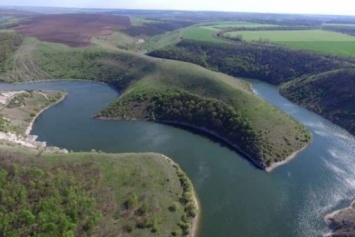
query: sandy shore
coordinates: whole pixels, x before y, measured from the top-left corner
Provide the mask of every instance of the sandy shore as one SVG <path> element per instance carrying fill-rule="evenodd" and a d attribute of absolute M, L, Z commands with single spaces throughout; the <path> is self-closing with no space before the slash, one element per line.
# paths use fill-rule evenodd
<path fill-rule="evenodd" d="M 25 130 L 24 136 L 20 136 L 9 132 L 0 132 L 0 140 L 3 140 L 9 142 L 10 144 L 14 144 L 30 148 L 45 148 L 46 146 L 46 142 L 40 142 L 36 141 L 37 136 L 31 135 L 30 134 L 31 131 L 35 120 L 42 112 L 54 105 L 64 100 L 67 94 L 63 93 L 62 97 L 57 101 L 55 103 L 51 104 L 45 108 L 44 108 L 37 113 L 27 127 L 26 132 Z M 13 97 L 17 95 L 26 92 L 24 91 L 8 91 L 4 92 L 0 92 L 0 106 L 6 106 Z M 68 152 L 64 149 L 57 148 L 55 147 L 51 147 L 50 149 L 57 152 L 63 152 L 67 153 Z"/>
<path fill-rule="evenodd" d="M 197 213 L 196 217 L 192 220 L 190 232 L 192 237 L 196 236 L 198 232 L 198 228 L 200 219 L 201 209 L 200 203 L 197 196 L 195 189 L 193 189 L 193 198 L 192 196 L 196 209 L 197 207 Z M 160 154 L 163 158 L 167 159 L 172 165 L 176 165 L 179 167 L 180 167 L 177 163 L 170 158 L 162 154 Z"/>
<path fill-rule="evenodd" d="M 270 172 L 274 170 L 276 168 L 289 162 L 293 159 L 297 157 L 297 155 L 303 151 L 310 145 L 311 141 L 309 142 L 302 148 L 294 152 L 284 160 L 279 162 L 274 163 L 270 166 L 265 168 L 265 171 Z"/>

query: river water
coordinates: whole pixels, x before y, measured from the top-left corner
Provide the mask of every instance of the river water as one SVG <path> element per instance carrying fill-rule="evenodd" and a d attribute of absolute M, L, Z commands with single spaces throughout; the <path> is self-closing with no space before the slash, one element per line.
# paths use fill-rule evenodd
<path fill-rule="evenodd" d="M 256 168 L 245 159 L 222 144 L 196 134 L 181 129 L 154 123 L 134 121 L 107 121 L 91 119 L 93 115 L 112 101 L 119 94 L 109 86 L 92 82 L 78 81 L 64 81 L 44 82 L 16 85 L 0 84 L 0 89 L 47 89 L 68 91 L 68 96 L 64 101 L 41 114 L 35 122 L 32 134 L 39 135 L 39 140 L 49 144 L 75 151 L 101 150 L 107 152 L 158 152 L 169 156 L 181 166 L 191 179 L 195 187 L 202 205 L 201 220 L 199 237 L 250 237 L 306 237 L 317 236 L 328 231 L 322 219 L 325 214 L 338 208 L 347 206 L 355 197 L 355 139 L 345 131 L 317 115 L 294 104 L 279 95 L 276 87 L 259 81 L 251 80 L 255 93 L 299 120 L 313 132 L 313 139 L 310 146 L 289 163 L 276 169 L 270 174 Z"/>

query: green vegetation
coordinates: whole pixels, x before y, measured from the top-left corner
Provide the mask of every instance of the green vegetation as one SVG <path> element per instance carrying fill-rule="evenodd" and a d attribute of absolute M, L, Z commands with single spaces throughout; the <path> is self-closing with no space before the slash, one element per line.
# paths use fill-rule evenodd
<path fill-rule="evenodd" d="M 332 56 L 319 55 L 311 52 L 291 49 L 274 45 L 267 45 L 259 43 L 237 42 L 233 44 L 217 44 L 205 42 L 191 41 L 186 40 L 181 42 L 174 48 L 168 48 L 151 52 L 150 55 L 156 57 L 187 61 L 234 76 L 259 79 L 270 83 L 277 84 L 295 79 L 303 75 L 324 72 L 334 69 L 349 67 L 354 67 L 355 61 L 350 59 L 343 59 Z"/>
<path fill-rule="evenodd" d="M 212 29 L 199 26 L 192 26 L 182 30 L 182 38 L 184 39 L 197 40 L 210 42 L 221 43 L 225 43 L 226 41 L 222 39 L 217 37 L 216 34 L 217 34 L 219 30 L 214 28 Z"/>
<path fill-rule="evenodd" d="M 0 33 L 0 74 L 5 72 L 5 65 L 14 54 L 15 52 L 21 44 L 22 42 L 22 38 L 20 35 L 10 32 L 6 33 Z"/>
<path fill-rule="evenodd" d="M 264 168 L 287 157 L 295 151 L 306 145 L 309 140 L 309 134 L 300 124 L 261 99 L 252 94 L 248 84 L 220 73 L 215 73 L 200 67 L 186 63 L 157 59 L 120 50 L 112 50 L 108 51 L 97 47 L 75 49 L 62 45 L 35 41 L 36 46 L 32 53 L 32 58 L 36 65 L 53 78 L 61 79 L 76 78 L 102 81 L 108 83 L 125 92 L 117 101 L 138 101 L 126 104 L 113 103 L 110 110 L 106 110 L 105 116 L 129 119 L 139 118 L 160 122 L 156 117 L 152 116 L 151 109 L 155 102 L 150 99 L 155 97 L 170 98 L 166 90 L 177 91 L 195 98 L 198 108 L 205 103 L 217 103 L 221 108 L 213 106 L 212 110 L 206 110 L 201 113 L 212 114 L 216 113 L 223 108 L 230 108 L 226 112 L 237 116 L 231 122 L 230 126 L 240 137 L 235 134 L 229 136 L 226 130 L 218 130 L 222 127 L 217 125 L 226 119 L 216 116 L 207 121 L 203 129 L 196 119 L 186 121 L 185 111 L 180 111 L 180 115 L 175 118 L 169 117 L 167 113 L 158 115 L 163 119 L 170 120 L 165 122 L 176 122 L 187 123 L 192 127 L 198 127 L 202 129 L 211 130 L 214 135 L 226 140 L 243 152 L 260 167 Z M 172 105 L 177 111 L 182 107 L 175 107 L 184 102 L 180 102 Z M 115 111 L 127 111 L 123 116 Z M 121 108 L 111 109 L 121 105 Z M 140 114 L 133 114 L 133 110 Z M 224 113 L 225 117 L 230 116 Z M 228 140 L 233 137 L 232 141 Z"/>
<path fill-rule="evenodd" d="M 25 135 L 27 129 L 29 125 L 40 111 L 45 108 L 60 101 L 64 98 L 65 94 L 64 92 L 60 92 L 46 91 L 43 92 L 39 91 L 25 91 L 19 93 L 12 98 L 7 105 L 0 109 L 0 117 L 2 117 L 3 122 L 0 122 L 0 131 L 5 132 L 10 132 L 19 135 Z"/>
<path fill-rule="evenodd" d="M 123 31 L 126 33 L 132 36 L 140 36 L 144 35 L 149 36 L 153 36 L 176 30 L 182 28 L 187 27 L 193 24 L 193 22 L 191 21 L 179 20 L 155 20 L 157 21 L 146 22 L 141 25 L 132 26 L 125 30 Z"/>
<path fill-rule="evenodd" d="M 258 43 L 239 42 L 232 45 L 221 45 L 209 43 L 204 43 L 192 41 L 183 41 L 175 47 L 154 51 L 149 55 L 165 58 L 188 61 L 235 76 L 254 78 L 262 80 L 278 85 L 287 82 L 290 82 L 281 86 L 281 94 L 293 101 L 318 113 L 346 129 L 350 132 L 354 134 L 354 122 L 355 115 L 353 112 L 355 108 L 352 106 L 354 77 L 353 68 L 355 63 L 354 60 L 316 54 L 310 52 L 295 50 L 273 45 L 266 45 Z"/>
<path fill-rule="evenodd" d="M 355 98 L 354 92 L 355 88 L 354 80 L 355 80 L 355 69 L 343 69 L 299 78 L 281 86 L 280 93 L 292 101 L 305 107 L 319 114 L 344 128 L 353 134 L 355 134 L 355 105 L 353 102 Z"/>
<path fill-rule="evenodd" d="M 147 236 L 170 236 L 171 232 L 176 232 L 178 236 L 191 236 L 191 225 L 196 215 L 197 208 L 193 198 L 193 188 L 191 183 L 179 167 L 159 154 L 114 154 L 92 153 L 47 154 L 37 157 L 35 151 L 1 147 L 0 152 L 0 182 L 1 186 L 0 207 L 0 231 L 5 236 L 119 236 L 117 235 L 138 237 Z"/>
<path fill-rule="evenodd" d="M 20 19 L 15 17 L 9 16 L 0 16 L 0 29 L 8 29 L 10 28 L 18 25 L 20 21 Z"/>
<path fill-rule="evenodd" d="M 355 37 L 339 33 L 321 30 L 270 30 L 266 31 L 240 31 L 228 32 L 224 34 L 225 37 L 233 39 L 234 38 L 241 35 L 243 40 L 250 41 L 258 41 L 263 42 L 276 43 L 296 48 L 316 51 L 318 52 L 332 54 L 346 56 L 355 56 Z"/>

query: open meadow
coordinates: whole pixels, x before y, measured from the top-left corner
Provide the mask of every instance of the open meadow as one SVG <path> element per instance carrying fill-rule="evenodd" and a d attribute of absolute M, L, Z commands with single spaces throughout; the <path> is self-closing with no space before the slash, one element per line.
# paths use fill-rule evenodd
<path fill-rule="evenodd" d="M 242 39 L 248 41 L 257 41 L 262 42 L 275 43 L 296 48 L 308 50 L 315 51 L 327 54 L 333 54 L 343 56 L 355 56 L 355 37 L 348 35 L 340 33 L 328 31 L 320 30 L 285 30 L 281 31 L 277 30 L 271 30 L 267 31 L 240 31 L 228 32 L 223 35 L 232 39 L 238 36 L 242 36 Z"/>

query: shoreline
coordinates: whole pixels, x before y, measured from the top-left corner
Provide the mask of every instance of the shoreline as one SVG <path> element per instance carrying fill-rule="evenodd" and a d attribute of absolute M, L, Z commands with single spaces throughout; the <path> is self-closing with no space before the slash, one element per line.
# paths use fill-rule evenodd
<path fill-rule="evenodd" d="M 198 233 L 199 229 L 200 218 L 201 210 L 201 205 L 197 195 L 197 193 L 194 187 L 192 185 L 193 189 L 193 196 L 192 198 L 194 203 L 197 210 L 197 214 L 196 215 L 191 222 L 191 229 L 190 227 L 192 237 L 196 237 Z M 175 165 L 182 171 L 181 167 L 173 160 L 165 155 L 163 154 L 156 153 L 154 154 L 158 154 L 162 157 L 168 160 L 170 164 Z"/>
<path fill-rule="evenodd" d="M 31 120 L 27 126 L 26 130 L 22 132 L 19 134 L 14 134 L 10 132 L 0 132 L 0 139 L 11 144 L 38 150 L 43 149 L 48 149 L 53 151 L 54 152 L 59 152 L 68 153 L 67 149 L 63 149 L 56 147 L 47 147 L 47 146 L 46 142 L 41 142 L 37 141 L 37 136 L 35 135 L 31 135 L 30 133 L 32 129 L 34 123 L 38 116 L 46 110 L 55 105 L 61 102 L 66 98 L 67 94 L 68 93 L 63 91 L 59 93 L 61 93 L 61 97 L 53 103 L 50 104 L 36 113 L 36 114 Z M 19 93 L 23 93 L 25 91 L 18 91 Z"/>
<path fill-rule="evenodd" d="M 63 101 L 66 97 L 67 96 L 67 92 L 64 92 L 63 90 L 61 98 L 59 99 L 55 102 L 42 109 L 34 116 L 32 120 L 27 127 L 26 131 L 24 133 L 25 136 L 30 136 L 31 130 L 32 132 L 33 125 L 35 121 L 43 112 L 51 107 L 56 105 Z"/>
<path fill-rule="evenodd" d="M 269 173 L 271 172 L 278 167 L 288 163 L 289 162 L 293 159 L 297 157 L 299 153 L 303 151 L 311 144 L 312 140 L 311 140 L 301 148 L 295 151 L 287 157 L 282 161 L 274 163 L 271 166 L 267 167 L 265 165 L 258 162 L 251 158 L 251 156 L 245 152 L 238 146 L 229 141 L 228 139 L 224 138 L 213 131 L 186 123 L 173 121 L 163 121 L 159 120 L 153 121 L 145 119 L 120 119 L 105 117 L 95 117 L 94 115 L 94 118 L 104 120 L 114 120 L 135 121 L 139 121 L 154 122 L 169 125 L 181 126 L 183 127 L 197 130 L 199 132 L 206 133 L 207 135 L 220 140 L 221 141 L 232 148 L 237 150 L 240 154 L 246 157 L 248 161 L 255 165 L 256 167 L 265 171 Z"/>
<path fill-rule="evenodd" d="M 169 121 L 156 121 L 164 124 L 168 124 L 177 125 L 189 127 L 204 132 L 217 138 L 226 143 L 237 150 L 256 166 L 261 169 L 267 172 L 271 172 L 276 168 L 289 162 L 293 159 L 297 157 L 297 155 L 307 148 L 310 145 L 311 141 L 301 148 L 293 152 L 292 154 L 285 158 L 285 160 L 278 162 L 274 163 L 268 167 L 265 166 L 265 165 L 258 162 L 251 158 L 251 156 L 245 152 L 238 146 L 234 144 L 227 139 L 219 135 L 215 132 L 207 129 L 185 123 L 178 122 L 174 121 L 173 122 Z"/>
<path fill-rule="evenodd" d="M 325 237 L 330 237 L 337 233 L 335 232 L 341 230 L 341 225 L 338 224 L 335 229 L 333 225 L 334 223 L 335 225 L 337 221 L 335 220 L 336 216 L 344 212 L 350 211 L 349 212 L 353 211 L 354 213 L 355 205 L 355 200 L 351 202 L 350 206 L 347 207 L 342 209 L 339 209 L 325 215 L 324 217 L 324 221 L 328 227 L 328 228 L 330 231 L 330 233 L 327 233 L 322 236 Z M 343 226 L 347 227 L 346 218 L 345 220 L 341 218 L 342 220 Z M 339 223 L 339 220 L 338 221 Z"/>
<path fill-rule="evenodd" d="M 270 166 L 265 169 L 266 172 L 271 172 L 278 167 L 283 165 L 286 164 L 294 159 L 302 152 L 311 144 L 312 140 L 310 140 L 307 144 L 298 150 L 295 151 L 285 159 L 285 160 L 274 163 Z"/>

